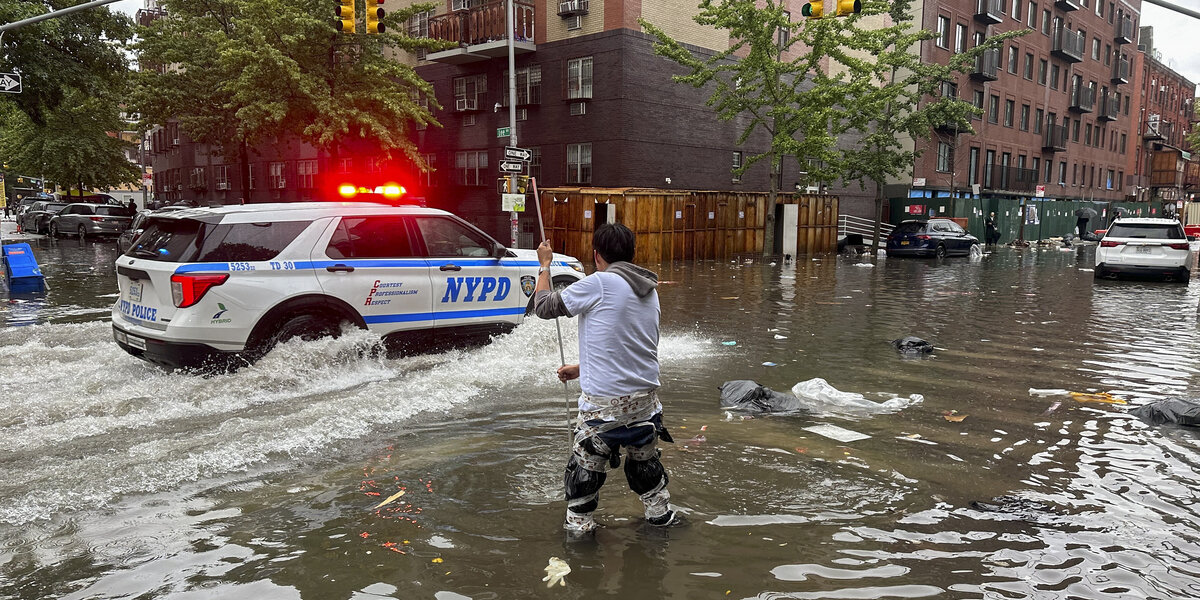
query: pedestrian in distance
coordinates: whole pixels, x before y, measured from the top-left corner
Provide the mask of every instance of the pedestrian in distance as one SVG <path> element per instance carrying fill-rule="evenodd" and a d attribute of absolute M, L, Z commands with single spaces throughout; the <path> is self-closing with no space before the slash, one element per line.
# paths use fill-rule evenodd
<path fill-rule="evenodd" d="M 669 526 L 676 521 L 676 512 L 669 506 L 668 476 L 660 461 L 657 440 L 673 442 L 662 422 L 662 407 L 656 392 L 660 384 L 658 355 L 660 310 L 656 274 L 634 264 L 635 234 L 623 224 L 603 224 L 594 231 L 592 243 L 596 272 L 558 292 L 551 291 L 550 270 L 553 252 L 547 239 L 537 249 L 540 266 L 534 293 L 534 312 L 539 318 L 578 317 L 579 364 L 562 365 L 557 372 L 560 381 L 580 380 L 579 414 L 564 478 L 567 507 L 564 529 L 574 534 L 593 532 L 598 526 L 593 516 L 608 469 L 620 465 L 620 449 L 625 448 L 624 472 L 630 489 L 642 499 L 646 521 L 653 526 Z"/>
<path fill-rule="evenodd" d="M 991 212 L 985 221 L 986 232 L 985 233 L 985 243 L 988 245 L 994 245 L 1000 240 L 1000 235 L 997 229 L 995 212 Z"/>
<path fill-rule="evenodd" d="M 127 206 L 129 211 L 130 215 L 133 215 L 137 213 L 137 205 L 134 199 L 130 198 Z"/>

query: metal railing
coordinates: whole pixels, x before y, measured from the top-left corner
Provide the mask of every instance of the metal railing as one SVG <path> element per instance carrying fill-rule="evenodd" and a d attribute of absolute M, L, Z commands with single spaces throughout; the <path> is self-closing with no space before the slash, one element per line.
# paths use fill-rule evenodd
<path fill-rule="evenodd" d="M 866 244 L 872 244 L 872 239 L 874 234 L 875 220 L 844 214 L 838 216 L 837 235 L 840 240 L 850 234 L 857 234 L 862 235 Z M 892 230 L 895 227 L 891 224 L 879 222 L 881 243 Z"/>
<path fill-rule="evenodd" d="M 456 11 L 429 18 L 429 37 L 436 39 L 456 42 L 465 46 L 503 40 L 507 39 L 506 28 L 506 5 L 504 0 L 493 0 L 467 10 Z M 533 4 L 518 0 L 514 4 L 513 40 L 530 41 L 534 40 L 535 16 L 535 8 Z"/>

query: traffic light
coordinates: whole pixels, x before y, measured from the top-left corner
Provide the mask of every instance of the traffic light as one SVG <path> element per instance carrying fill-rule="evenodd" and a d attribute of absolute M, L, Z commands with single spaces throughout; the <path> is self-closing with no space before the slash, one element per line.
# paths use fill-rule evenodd
<path fill-rule="evenodd" d="M 836 11 L 836 16 L 840 17 L 860 13 L 862 9 L 862 5 L 860 0 L 837 0 Z"/>
<path fill-rule="evenodd" d="M 823 0 L 811 0 L 804 4 L 801 10 L 802 17 L 803 16 L 810 19 L 816 19 L 824 17 Z"/>
<path fill-rule="evenodd" d="M 338 17 L 337 25 L 337 29 L 342 32 L 351 34 L 356 33 L 355 0 L 338 0 L 339 5 L 336 9 L 335 15 Z"/>
<path fill-rule="evenodd" d="M 371 7 L 372 3 L 382 5 L 385 0 L 366 0 L 367 7 L 366 10 L 366 33 L 371 34 L 385 33 L 385 25 L 379 21 L 386 15 L 384 9 L 379 7 Z"/>

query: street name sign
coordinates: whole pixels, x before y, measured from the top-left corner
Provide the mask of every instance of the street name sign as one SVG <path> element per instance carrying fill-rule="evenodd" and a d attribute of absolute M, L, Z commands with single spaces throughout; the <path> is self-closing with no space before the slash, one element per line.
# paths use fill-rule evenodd
<path fill-rule="evenodd" d="M 502 172 L 511 173 L 521 173 L 524 169 L 524 163 L 517 161 L 506 161 L 508 160 L 499 162 L 499 167 Z"/>
<path fill-rule="evenodd" d="M 19 74 L 11 73 L 0 73 L 0 92 L 13 93 L 21 93 L 22 87 L 21 77 Z"/>
<path fill-rule="evenodd" d="M 507 159 L 514 159 L 524 161 L 530 161 L 532 157 L 532 152 L 528 149 L 513 147 L 505 147 L 504 152 L 504 157 Z"/>
<path fill-rule="evenodd" d="M 498 138 L 505 137 L 511 137 L 511 127 L 499 127 L 496 131 L 496 135 Z"/>

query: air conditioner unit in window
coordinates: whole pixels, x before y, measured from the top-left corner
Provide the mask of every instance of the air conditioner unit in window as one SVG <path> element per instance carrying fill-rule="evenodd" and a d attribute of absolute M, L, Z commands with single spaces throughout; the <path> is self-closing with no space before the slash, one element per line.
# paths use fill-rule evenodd
<path fill-rule="evenodd" d="M 180 144 L 180 142 L 178 138 L 174 138 L 172 141 L 172 146 L 179 146 Z"/>
<path fill-rule="evenodd" d="M 230 184 L 226 182 L 220 182 L 216 184 L 216 189 L 219 190 L 229 190 L 230 188 Z"/>
<path fill-rule="evenodd" d="M 473 98 L 458 98 L 456 101 L 456 111 L 470 111 L 477 110 L 477 99 Z"/>
<path fill-rule="evenodd" d="M 183 184 L 176 184 L 175 186 L 175 190 L 177 191 L 181 191 L 183 186 L 181 185 Z"/>
<path fill-rule="evenodd" d="M 586 114 L 586 110 L 587 102 L 573 102 L 570 107 L 570 115 L 582 115 Z"/>
<path fill-rule="evenodd" d="M 276 185 L 277 190 L 278 189 L 284 189 L 286 186 L 286 182 L 285 178 L 279 178 Z"/>
<path fill-rule="evenodd" d="M 588 0 L 560 0 L 559 3 L 558 15 L 564 18 L 588 14 Z"/>
<path fill-rule="evenodd" d="M 452 10 L 456 11 L 465 10 L 469 10 L 471 6 L 471 0 L 453 0 L 452 6 Z"/>

